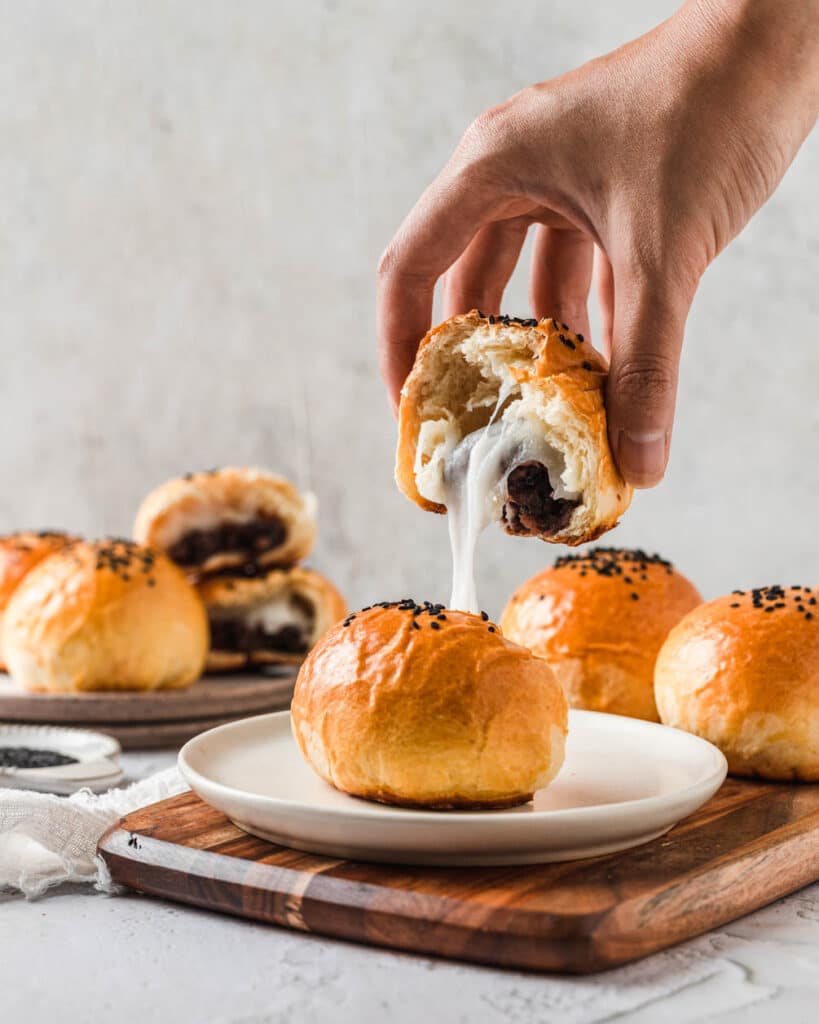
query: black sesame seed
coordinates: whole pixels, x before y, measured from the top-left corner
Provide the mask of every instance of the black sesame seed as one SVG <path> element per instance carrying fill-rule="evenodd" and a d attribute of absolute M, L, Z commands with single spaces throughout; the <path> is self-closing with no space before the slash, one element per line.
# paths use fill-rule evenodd
<path fill-rule="evenodd" d="M 483 621 L 487 621 L 489 620 L 489 616 L 488 615 L 485 611 L 481 611 L 480 616 Z"/>
<path fill-rule="evenodd" d="M 419 630 L 421 628 L 417 621 L 418 620 L 413 619 L 412 621 L 412 625 L 414 629 Z"/>
<path fill-rule="evenodd" d="M 43 749 L 37 749 L 21 746 L 19 747 L 0 747 L 0 767 L 12 767 L 26 769 L 53 767 L 77 763 L 77 758 L 59 752 Z"/>
<path fill-rule="evenodd" d="M 733 608 L 738 608 L 741 606 L 740 603 L 736 602 L 732 603 L 731 603 L 730 607 Z"/>
<path fill-rule="evenodd" d="M 577 340 L 579 343 L 583 343 L 585 339 L 583 334 L 578 333 L 576 336 Z"/>
<path fill-rule="evenodd" d="M 592 369 L 592 365 L 591 363 L 587 361 L 583 361 L 581 365 L 584 370 L 591 371 Z"/>
<path fill-rule="evenodd" d="M 496 631 L 494 626 L 490 625 L 488 628 L 488 632 L 493 633 Z"/>
<path fill-rule="evenodd" d="M 809 612 L 805 613 L 805 619 L 808 620 L 812 620 L 813 618 L 813 613 Z"/>
<path fill-rule="evenodd" d="M 431 628 L 435 630 L 439 630 L 441 628 L 439 623 L 436 621 L 432 621 L 430 624 Z"/>

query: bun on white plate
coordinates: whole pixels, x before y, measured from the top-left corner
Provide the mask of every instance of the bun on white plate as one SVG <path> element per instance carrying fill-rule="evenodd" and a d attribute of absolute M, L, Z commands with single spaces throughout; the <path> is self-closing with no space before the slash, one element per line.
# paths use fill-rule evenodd
<path fill-rule="evenodd" d="M 291 707 L 293 733 L 306 760 L 323 779 L 343 792 L 379 802 L 437 809 L 506 807 L 525 802 L 555 777 L 563 761 L 567 721 L 567 702 L 549 664 L 504 638 L 499 628 L 485 618 L 427 603 L 418 606 L 410 599 L 395 603 L 383 603 L 351 615 L 322 638 L 301 666 Z"/>

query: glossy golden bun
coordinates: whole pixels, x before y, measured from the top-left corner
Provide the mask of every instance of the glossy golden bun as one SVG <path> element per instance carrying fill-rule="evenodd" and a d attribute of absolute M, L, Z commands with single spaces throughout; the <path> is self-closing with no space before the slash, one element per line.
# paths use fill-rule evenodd
<path fill-rule="evenodd" d="M 769 587 L 719 598 L 695 609 L 672 630 L 660 652 L 656 665 L 655 684 L 657 704 L 663 723 L 697 734 L 719 747 L 727 758 L 730 773 L 779 780 L 819 781 L 819 587 Z"/>
<path fill-rule="evenodd" d="M 214 577 L 201 583 L 198 588 L 210 620 L 212 640 L 206 671 L 216 673 L 263 665 L 289 664 L 298 666 L 317 641 L 330 627 L 345 617 L 347 608 L 343 597 L 329 580 L 315 571 L 299 567 L 288 570 L 272 570 L 254 578 Z M 303 638 L 303 645 L 293 636 L 282 635 L 279 648 L 238 650 L 248 640 L 247 629 L 264 620 L 267 615 L 272 626 L 286 627 L 288 620 L 297 627 Z"/>
<path fill-rule="evenodd" d="M 13 595 L 6 612 L 3 643 L 11 676 L 28 690 L 56 692 L 103 690 L 151 690 L 188 686 L 200 676 L 208 649 L 208 626 L 203 604 L 182 573 L 165 557 L 127 541 L 109 540 L 97 542 L 77 542 L 51 555 L 28 574 Z"/>
<path fill-rule="evenodd" d="M 295 564 L 309 554 L 315 539 L 315 498 L 311 495 L 302 495 L 287 479 L 253 468 L 226 467 L 218 470 L 189 474 L 166 482 L 147 496 L 138 511 L 134 527 L 134 537 L 138 542 L 164 551 L 188 572 L 200 574 L 241 566 L 249 561 L 266 566 Z M 178 549 L 190 535 L 201 536 L 215 530 L 266 524 L 281 524 L 281 534 L 275 543 L 244 549 L 232 548 L 228 542 L 211 551 L 202 550 L 202 544 L 193 544 L 188 555 L 181 554 Z"/>
<path fill-rule="evenodd" d="M 498 421 L 506 421 L 546 444 L 563 470 L 558 483 L 551 472 L 548 483 L 578 496 L 576 507 L 560 511 L 551 526 L 537 526 L 537 517 L 509 493 L 511 472 L 504 484 L 505 492 L 496 498 L 495 518 L 507 532 L 572 545 L 590 541 L 612 528 L 629 505 L 634 491 L 619 474 L 609 447 L 604 399 L 607 370 L 605 360 L 580 336 L 552 319 L 519 321 L 512 318 L 485 317 L 476 310 L 451 318 L 430 331 L 420 344 L 414 365 L 401 392 L 396 480 L 405 495 L 425 510 L 444 513 L 447 507 L 432 492 L 441 492 L 443 461 L 465 436 L 487 425 L 498 400 L 502 380 L 511 373 L 516 386 Z"/>
<path fill-rule="evenodd" d="M 505 635 L 547 660 L 563 686 L 571 707 L 619 714 L 658 722 L 659 718 L 654 697 L 654 666 L 658 651 L 672 627 L 703 600 L 695 587 L 666 561 L 641 551 L 599 548 L 577 556 L 565 557 L 521 586 L 510 599 L 500 620 Z"/>
<path fill-rule="evenodd" d="M 553 779 L 562 764 L 567 726 L 567 703 L 548 664 L 504 639 L 498 627 L 478 616 L 430 605 L 415 613 L 412 600 L 357 612 L 324 636 L 300 669 L 291 709 L 293 732 L 306 760 L 323 779 L 346 793 L 380 802 L 431 808 L 480 808 L 509 806 L 524 802 Z"/>
<path fill-rule="evenodd" d="M 0 670 L 5 670 L 6 666 L 2 648 L 2 630 L 5 610 L 12 594 L 23 578 L 38 564 L 47 557 L 77 539 L 65 533 L 56 531 L 25 531 L 8 535 L 0 538 Z"/>

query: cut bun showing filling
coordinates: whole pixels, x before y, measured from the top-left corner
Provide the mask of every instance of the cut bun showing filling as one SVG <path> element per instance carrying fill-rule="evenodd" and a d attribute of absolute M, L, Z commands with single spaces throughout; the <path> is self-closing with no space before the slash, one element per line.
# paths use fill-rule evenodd
<path fill-rule="evenodd" d="M 228 467 L 223 469 L 193 474 L 167 482 L 146 496 L 137 516 L 133 534 L 139 541 L 160 549 L 189 574 L 202 576 L 251 563 L 266 566 L 289 566 L 306 557 L 313 545 L 315 534 L 315 499 L 309 494 L 303 495 L 284 478 L 257 469 Z"/>
<path fill-rule="evenodd" d="M 592 540 L 614 526 L 631 501 L 632 490 L 617 470 L 609 446 L 603 396 L 607 369 L 605 361 L 584 338 L 553 319 L 533 320 L 486 316 L 474 311 L 450 319 L 431 331 L 422 342 L 401 396 L 396 476 L 400 489 L 422 508 L 440 513 L 456 511 L 477 529 L 495 520 L 510 534 L 575 545 Z"/>
<path fill-rule="evenodd" d="M 206 668 L 208 672 L 224 672 L 248 667 L 299 664 L 321 636 L 347 613 L 345 602 L 333 585 L 317 572 L 296 568 L 291 570 L 274 570 L 254 579 L 214 578 L 202 582 L 198 589 L 207 610 L 211 636 L 211 648 Z"/>

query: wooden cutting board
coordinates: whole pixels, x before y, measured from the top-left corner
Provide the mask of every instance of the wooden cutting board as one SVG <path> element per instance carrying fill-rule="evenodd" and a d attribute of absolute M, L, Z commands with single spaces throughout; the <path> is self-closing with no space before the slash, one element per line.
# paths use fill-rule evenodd
<path fill-rule="evenodd" d="M 408 951 L 514 968 L 587 974 L 643 957 L 737 918 L 819 878 L 819 785 L 781 785 L 729 780 L 705 806 L 661 838 L 632 850 L 593 859 L 532 867 L 474 868 L 408 868 L 331 859 L 296 852 L 249 836 L 190 792 L 128 815 L 102 838 L 99 849 L 115 881 L 143 892 L 294 929 Z"/>
<path fill-rule="evenodd" d="M 189 687 L 151 692 L 113 691 L 56 694 L 27 692 L 7 675 L 0 673 L 0 721 L 24 724 L 51 724 L 101 730 L 117 739 L 125 749 L 175 746 L 212 727 L 247 716 L 285 709 L 289 705 L 295 683 L 296 669 L 288 668 L 273 674 L 246 673 L 204 677 Z"/>

